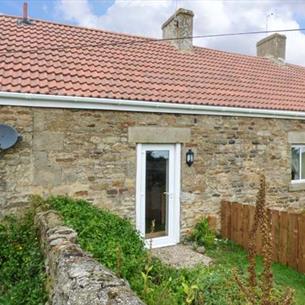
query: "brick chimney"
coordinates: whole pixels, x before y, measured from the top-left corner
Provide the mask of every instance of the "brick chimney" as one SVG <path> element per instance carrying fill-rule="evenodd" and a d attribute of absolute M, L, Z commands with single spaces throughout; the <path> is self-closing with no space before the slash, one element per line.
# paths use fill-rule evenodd
<path fill-rule="evenodd" d="M 176 13 L 169 18 L 162 26 L 163 35 L 163 39 L 174 39 L 168 41 L 178 49 L 184 51 L 191 51 L 193 46 L 193 39 L 191 38 L 193 35 L 193 20 L 194 14 L 192 11 L 181 8 L 176 11 Z"/>
<path fill-rule="evenodd" d="M 283 61 L 285 60 L 286 50 L 286 36 L 281 34 L 275 33 L 259 41 L 256 46 L 257 46 L 257 56 L 259 56 L 271 58 L 279 61 Z"/>

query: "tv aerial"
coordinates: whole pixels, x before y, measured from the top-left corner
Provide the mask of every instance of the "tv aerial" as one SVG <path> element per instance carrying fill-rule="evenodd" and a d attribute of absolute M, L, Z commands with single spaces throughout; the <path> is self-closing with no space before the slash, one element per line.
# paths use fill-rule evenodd
<path fill-rule="evenodd" d="M 1 124 L 0 125 L 0 152 L 12 148 L 16 143 L 22 139 L 22 136 L 12 127 L 7 125 Z"/>

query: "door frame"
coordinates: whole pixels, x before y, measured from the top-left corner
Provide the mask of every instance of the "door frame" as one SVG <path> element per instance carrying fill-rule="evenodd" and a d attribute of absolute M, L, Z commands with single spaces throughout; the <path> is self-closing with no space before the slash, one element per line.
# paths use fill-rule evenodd
<path fill-rule="evenodd" d="M 181 158 L 181 144 L 170 143 L 168 144 L 137 144 L 136 150 L 137 156 L 137 164 L 136 187 L 136 228 L 144 239 L 145 237 L 145 191 L 143 194 L 143 186 L 145 187 L 146 164 L 143 160 L 143 155 L 146 150 L 161 149 L 168 149 L 172 150 L 173 161 L 172 172 L 168 174 L 173 176 L 173 196 L 172 200 L 173 204 L 173 208 L 172 213 L 168 211 L 169 215 L 169 227 L 170 236 L 158 237 L 151 239 L 146 239 L 145 243 L 148 248 L 152 240 L 152 247 L 155 248 L 178 244 L 180 240 L 180 200 Z"/>

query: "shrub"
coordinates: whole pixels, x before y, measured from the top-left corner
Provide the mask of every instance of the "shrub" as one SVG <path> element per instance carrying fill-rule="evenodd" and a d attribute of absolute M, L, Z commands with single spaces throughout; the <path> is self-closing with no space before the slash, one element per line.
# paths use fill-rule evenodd
<path fill-rule="evenodd" d="M 193 241 L 196 245 L 200 246 L 204 246 L 208 248 L 214 247 L 215 245 L 215 240 L 216 236 L 215 234 L 209 227 L 208 219 L 206 218 L 202 218 L 195 226 L 193 230 L 191 231 L 190 236 L 187 237 L 188 240 Z"/>
<path fill-rule="evenodd" d="M 66 224 L 76 230 L 78 234 L 78 241 L 83 248 L 92 253 L 95 258 L 103 264 L 116 272 L 123 277 L 129 279 L 135 274 L 140 273 L 144 266 L 146 253 L 144 249 L 144 243 L 137 232 L 129 221 L 121 218 L 105 210 L 97 209 L 83 200 L 76 200 L 66 197 L 52 197 L 47 200 L 47 204 L 61 213 Z"/>
<path fill-rule="evenodd" d="M 24 218 L 20 219 L 13 217 L 7 217 L 0 226 L 0 304 L 15 305 L 20 305 L 24 304 L 31 305 L 36 305 L 45 304 L 47 297 L 44 287 L 46 277 L 44 270 L 43 256 L 40 251 L 39 242 L 37 238 L 36 231 L 33 222 L 33 214 L 29 213 Z"/>

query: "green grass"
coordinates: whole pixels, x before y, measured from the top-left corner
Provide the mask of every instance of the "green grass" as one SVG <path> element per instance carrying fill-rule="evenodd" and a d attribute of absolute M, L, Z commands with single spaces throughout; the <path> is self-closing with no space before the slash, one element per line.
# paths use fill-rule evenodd
<path fill-rule="evenodd" d="M 182 305 L 186 304 L 203 305 L 243 305 L 247 304 L 244 296 L 240 291 L 232 275 L 232 268 L 236 267 L 245 275 L 245 270 L 247 266 L 246 254 L 239 246 L 221 240 L 213 249 L 208 250 L 208 254 L 216 261 L 212 267 L 199 266 L 195 268 L 178 270 L 166 266 L 159 261 L 151 258 L 149 254 L 144 248 L 144 244 L 142 240 L 129 222 L 107 211 L 95 208 L 85 201 L 62 197 L 48 198 L 45 203 L 61 213 L 66 224 L 78 231 L 78 241 L 83 248 L 92 253 L 95 258 L 121 276 L 128 280 L 133 290 L 149 305 Z M 305 276 L 300 274 L 285 266 L 274 265 L 276 286 L 275 295 L 288 286 L 296 289 L 297 305 L 304 305 Z M 261 262 L 259 261 L 258 271 L 261 270 Z"/>
<path fill-rule="evenodd" d="M 245 271 L 248 265 L 247 260 L 247 254 L 245 250 L 241 247 L 231 242 L 220 241 L 215 249 L 209 249 L 207 252 L 208 255 L 213 258 L 216 264 L 221 265 L 227 268 L 227 269 L 231 269 L 235 267 L 241 270 Z M 297 305 L 305 305 L 305 274 L 302 274 L 289 267 L 282 265 L 283 264 L 274 263 L 272 267 L 274 278 L 274 283 L 282 287 L 290 287 L 295 290 L 295 300 Z M 257 256 L 257 271 L 259 274 L 262 270 L 262 258 Z"/>
<path fill-rule="evenodd" d="M 44 270 L 44 261 L 42 256 L 33 221 L 33 215 L 29 214 L 21 219 L 10 217 L 4 219 L 0 225 L 0 305 L 45 305 L 47 297 L 44 287 L 46 278 Z"/>

